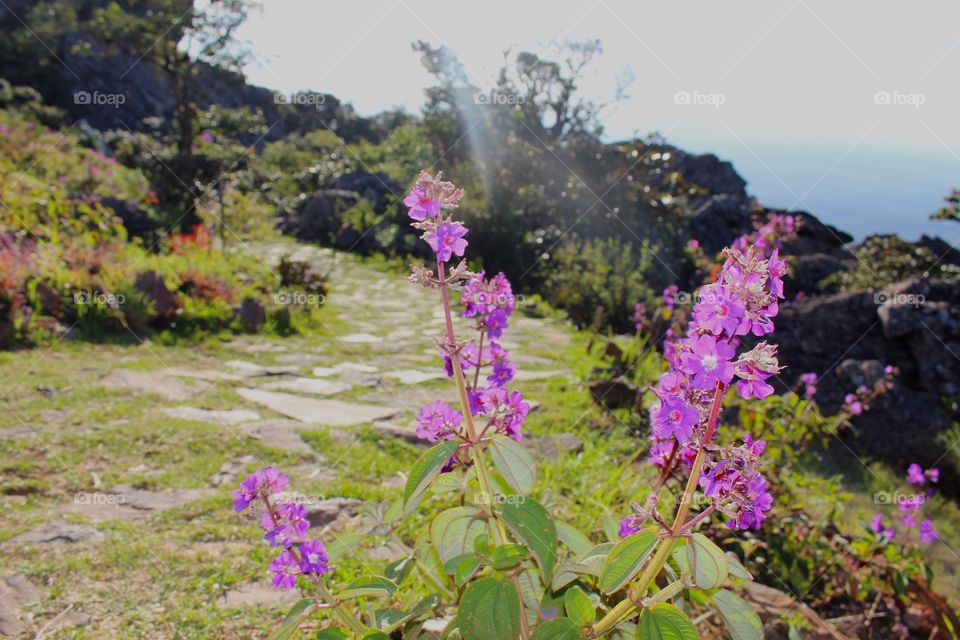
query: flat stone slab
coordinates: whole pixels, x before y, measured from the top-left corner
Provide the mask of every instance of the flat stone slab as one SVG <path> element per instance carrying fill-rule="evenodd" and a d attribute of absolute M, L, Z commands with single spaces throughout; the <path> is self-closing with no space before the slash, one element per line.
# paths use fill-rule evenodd
<path fill-rule="evenodd" d="M 88 540 L 100 540 L 104 537 L 102 533 L 96 529 L 87 525 L 71 524 L 58 521 L 45 523 L 13 538 L 10 542 L 21 544 L 28 544 L 73 543 Z"/>
<path fill-rule="evenodd" d="M 399 438 L 414 444 L 430 444 L 425 440 L 420 438 L 416 432 L 416 425 L 412 423 L 405 425 L 397 422 L 389 421 L 374 421 L 373 426 L 374 430 L 385 435 Z"/>
<path fill-rule="evenodd" d="M 345 336 L 339 337 L 339 340 L 343 342 L 356 344 L 369 343 L 378 343 L 383 341 L 383 338 L 367 333 L 358 333 L 354 334 L 350 334 Z"/>
<path fill-rule="evenodd" d="M 224 371 L 196 369 L 173 368 L 163 370 L 163 374 L 168 376 L 183 377 L 211 382 L 230 381 L 241 380 L 239 376 Z"/>
<path fill-rule="evenodd" d="M 223 363 L 225 366 L 237 372 L 240 376 L 248 378 L 253 377 L 290 375 L 295 374 L 298 370 L 298 366 L 288 365 L 262 365 L 244 360 L 230 360 Z"/>
<path fill-rule="evenodd" d="M 297 589 L 288 590 L 275 588 L 270 581 L 265 580 L 260 582 L 248 583 L 229 590 L 216 600 L 216 606 L 221 609 L 225 609 L 248 606 L 263 606 L 273 608 L 287 608 L 301 599 Z"/>
<path fill-rule="evenodd" d="M 385 406 L 347 402 L 336 400 L 308 398 L 291 394 L 250 388 L 237 388 L 237 393 L 246 400 L 260 404 L 276 412 L 306 423 L 320 424 L 337 427 L 369 423 L 375 420 L 384 419 L 399 413 L 398 409 Z"/>
<path fill-rule="evenodd" d="M 128 369 L 116 369 L 100 379 L 100 384 L 108 388 L 117 389 L 129 389 L 154 393 L 171 400 L 182 401 L 190 398 L 207 386 L 203 382 L 193 384 L 189 386 L 185 385 L 175 378 L 158 372 L 144 371 Z"/>
<path fill-rule="evenodd" d="M 43 596 L 43 592 L 26 577 L 19 574 L 7 574 L 0 577 L 0 635 L 12 637 L 16 637 L 29 631 L 30 627 L 19 619 L 23 616 L 22 608 L 39 599 Z"/>
<path fill-rule="evenodd" d="M 364 364 L 344 362 L 331 367 L 315 367 L 312 372 L 314 376 L 322 377 L 349 372 L 354 373 L 375 373 L 379 370 L 373 366 Z"/>
<path fill-rule="evenodd" d="M 401 383 L 406 385 L 417 384 L 432 380 L 446 378 L 445 373 L 438 371 L 425 371 L 417 369 L 404 369 L 396 371 L 386 372 L 382 375 L 397 380 Z"/>
<path fill-rule="evenodd" d="M 261 416 L 254 411 L 242 409 L 236 410 L 210 410 L 186 406 L 163 408 L 165 414 L 175 419 L 196 421 L 229 426 L 251 421 L 259 420 Z"/>
<path fill-rule="evenodd" d="M 331 395 L 345 391 L 350 389 L 352 385 L 339 382 L 335 382 L 321 378 L 312 378 L 296 377 L 298 378 L 287 379 L 264 385 L 265 389 L 290 391 L 304 393 L 319 395 Z"/>
<path fill-rule="evenodd" d="M 301 421 L 287 419 L 276 419 L 253 423 L 246 423 L 239 425 L 240 429 L 249 436 L 258 440 L 267 446 L 288 451 L 307 453 L 311 453 L 312 449 L 300 436 L 296 429 L 305 427 Z"/>
<path fill-rule="evenodd" d="M 84 516 L 93 521 L 115 519 L 136 520 L 214 494 L 212 489 L 181 489 L 165 491 L 152 491 L 135 489 L 121 484 L 113 490 L 108 492 L 77 493 L 73 502 L 62 507 L 60 511 Z"/>

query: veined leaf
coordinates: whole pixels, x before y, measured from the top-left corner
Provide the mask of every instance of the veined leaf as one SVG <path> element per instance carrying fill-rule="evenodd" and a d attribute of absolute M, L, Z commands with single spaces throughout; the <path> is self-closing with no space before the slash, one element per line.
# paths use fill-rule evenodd
<path fill-rule="evenodd" d="M 586 535 L 574 527 L 564 522 L 556 522 L 559 540 L 568 546 L 576 555 L 582 555 L 588 552 L 593 546 L 593 544 Z"/>
<path fill-rule="evenodd" d="M 649 554 L 657 542 L 657 529 L 650 527 L 639 531 L 618 542 L 612 549 L 607 557 L 599 578 L 599 589 L 606 594 L 614 593 L 628 583 L 639 571 L 643 562 Z"/>
<path fill-rule="evenodd" d="M 432 543 L 440 559 L 443 564 L 474 549 L 475 538 L 487 532 L 487 524 L 483 517 L 483 512 L 477 508 L 464 506 L 446 510 L 437 515 L 431 525 L 431 533 Z"/>
<path fill-rule="evenodd" d="M 360 597 L 377 596 L 391 596 L 396 592 L 397 586 L 394 582 L 384 577 L 372 575 L 370 576 L 363 576 L 353 581 L 342 591 L 338 595 L 340 599 L 348 599 Z"/>
<path fill-rule="evenodd" d="M 499 515 L 504 523 L 528 548 L 540 568 L 546 582 L 551 580 L 557 556 L 557 532 L 555 524 L 542 504 L 531 498 L 524 499 L 502 504 L 497 507 Z"/>
<path fill-rule="evenodd" d="M 670 603 L 658 603 L 652 607 L 644 609 L 641 614 L 637 631 L 637 640 L 700 640 L 695 627 L 686 615 Z"/>
<path fill-rule="evenodd" d="M 458 448 L 458 442 L 454 440 L 448 440 L 440 443 L 426 451 L 414 464 L 407 481 L 404 494 L 404 512 L 409 515 L 417 506 L 433 480 L 448 462 Z"/>
<path fill-rule="evenodd" d="M 726 626 L 733 640 L 762 640 L 763 634 L 762 623 L 759 617 L 749 604 L 732 592 L 721 589 L 710 596 Z"/>
<path fill-rule="evenodd" d="M 561 617 L 554 620 L 542 623 L 535 629 L 530 640 L 579 640 L 580 636 L 577 627 L 569 618 Z"/>
<path fill-rule="evenodd" d="M 590 569 L 586 565 L 575 562 L 559 562 L 555 568 L 550 588 L 554 591 L 559 591 L 583 575 L 590 575 Z"/>
<path fill-rule="evenodd" d="M 564 595 L 564 604 L 567 615 L 573 623 L 579 626 L 584 626 L 594 621 L 596 615 L 594 603 L 590 599 L 580 587 L 574 586 L 566 591 Z"/>
<path fill-rule="evenodd" d="M 269 636 L 269 640 L 287 640 L 292 637 L 303 622 L 315 611 L 317 604 L 316 600 L 312 599 L 302 599 L 293 605 L 281 625 Z"/>
<path fill-rule="evenodd" d="M 705 590 L 709 590 L 719 587 L 726 579 L 728 573 L 727 562 L 721 549 L 702 533 L 694 533 L 688 541 L 686 550 L 691 574 L 697 587 Z"/>
<path fill-rule="evenodd" d="M 496 547 L 491 556 L 491 561 L 494 569 L 501 570 L 507 569 L 516 566 L 528 553 L 526 548 L 520 545 L 512 544 L 505 544 Z"/>
<path fill-rule="evenodd" d="M 528 495 L 535 485 L 536 477 L 536 464 L 525 447 L 513 439 L 500 435 L 494 435 L 491 439 L 489 450 L 494 464 L 497 470 L 509 486 L 520 495 Z"/>
<path fill-rule="evenodd" d="M 465 640 L 515 640 L 519 637 L 521 628 L 519 595 L 513 583 L 495 578 L 489 577 L 478 580 L 467 587 L 462 596 L 457 619 L 460 632 Z"/>

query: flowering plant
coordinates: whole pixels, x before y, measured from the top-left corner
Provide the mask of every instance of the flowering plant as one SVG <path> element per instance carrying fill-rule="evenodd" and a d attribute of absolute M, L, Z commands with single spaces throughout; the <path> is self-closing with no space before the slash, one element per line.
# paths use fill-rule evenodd
<path fill-rule="evenodd" d="M 773 501 L 760 470 L 765 443 L 746 435 L 738 445 L 721 446 L 714 441 L 728 389 L 747 400 L 772 394 L 768 379 L 779 372 L 775 346 L 756 340 L 773 331 L 785 266 L 775 250 L 768 255 L 753 246 L 729 249 L 715 282 L 701 288 L 685 337 L 672 339 L 665 349 L 669 366 L 656 387 L 650 460 L 658 468 L 658 480 L 646 501 L 620 522 L 620 541 L 593 544 L 583 532 L 553 518 L 547 507 L 533 496 L 538 468 L 520 439 L 530 406 L 518 391 L 508 389 L 516 370 L 500 340 L 516 304 L 507 278 L 470 272 L 464 259 L 468 230 L 452 214 L 464 193 L 440 177 L 423 173 L 404 201 L 413 223 L 436 255 L 434 266 L 413 266 L 410 281 L 440 293 L 445 332 L 437 341 L 445 370 L 457 389 L 458 407 L 437 400 L 424 405 L 417 416 L 417 434 L 432 445 L 410 469 L 402 500 L 393 510 L 413 518 L 436 484 L 438 500 L 452 483 L 460 492 L 455 504 L 433 517 L 413 555 L 420 575 L 435 594 L 410 606 L 352 605 L 355 598 L 392 600 L 407 572 L 390 563 L 382 576 L 363 576 L 334 594 L 324 582 L 332 566 L 321 541 L 307 539 L 307 520 L 302 508 L 281 498 L 288 478 L 272 467 L 254 473 L 234 495 L 236 510 L 256 509 L 268 543 L 280 550 L 270 566 L 276 587 L 289 588 L 299 583 L 311 596 L 297 604 L 274 637 L 289 637 L 316 610 L 331 610 L 339 622 L 320 631 L 316 638 L 421 637 L 428 618 L 447 614 L 446 638 L 456 633 L 465 640 L 561 640 L 589 637 L 698 638 L 692 615 L 709 607 L 720 614 L 737 640 L 761 639 L 761 620 L 731 588 L 751 578 L 739 561 L 697 530 L 717 515 L 731 530 L 760 528 Z M 464 318 L 477 333 L 470 339 L 457 335 L 450 292 L 459 292 Z M 739 348 L 746 338 L 757 343 L 751 348 Z M 441 482 L 452 472 L 457 482 Z"/>

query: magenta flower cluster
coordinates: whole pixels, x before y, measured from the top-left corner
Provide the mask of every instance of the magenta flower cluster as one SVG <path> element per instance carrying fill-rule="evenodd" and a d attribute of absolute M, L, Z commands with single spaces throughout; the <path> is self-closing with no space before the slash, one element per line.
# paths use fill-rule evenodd
<path fill-rule="evenodd" d="M 714 398 L 735 381 L 738 393 L 744 399 L 763 398 L 774 392 L 767 380 L 780 371 L 774 345 L 763 342 L 736 357 L 741 337 L 749 335 L 760 337 L 773 332 L 772 318 L 778 313 L 778 299 L 783 297 L 783 278 L 787 267 L 775 248 L 768 256 L 759 248 L 749 247 L 745 250 L 728 249 L 716 282 L 702 287 L 697 297 L 686 337 L 667 342 L 664 352 L 669 366 L 654 389 L 658 401 L 651 410 L 652 428 L 651 462 L 671 473 L 677 464 L 691 465 L 700 446 L 708 444 L 713 434 L 703 432 Z M 757 471 L 759 456 L 765 445 L 749 440 L 743 446 L 719 451 L 717 458 L 707 462 L 703 488 L 715 502 L 715 508 L 729 516 L 728 527 L 737 528 L 758 527 L 772 502 L 766 482 Z"/>
<path fill-rule="evenodd" d="M 518 390 L 509 391 L 506 386 L 515 378 L 516 368 L 510 359 L 508 351 L 498 342 L 507 328 L 516 304 L 510 281 L 501 273 L 489 278 L 483 273 L 469 273 L 463 261 L 447 274 L 443 267 L 455 256 L 462 257 L 468 242 L 464 238 L 468 230 L 459 222 L 446 215 L 446 210 L 456 207 L 463 194 L 462 190 L 436 176 L 422 173 L 405 200 L 414 227 L 423 231 L 423 238 L 436 254 L 438 274 L 437 279 L 426 269 L 415 267 L 411 280 L 429 286 L 441 286 L 440 278 L 445 278 L 442 283 L 461 290 L 462 317 L 474 320 L 478 337 L 462 342 L 447 340 L 441 344 L 444 351 L 444 368 L 447 376 L 454 376 L 454 357 L 461 368 L 465 381 L 471 418 L 486 418 L 483 433 L 499 433 L 519 440 L 523 437 L 521 428 L 531 408 Z M 417 416 L 417 435 L 431 442 L 465 436 L 462 427 L 464 418 L 463 413 L 440 400 L 423 406 Z"/>
<path fill-rule="evenodd" d="M 939 470 L 935 468 L 924 469 L 917 463 L 913 463 L 908 467 L 907 476 L 907 482 L 919 489 L 924 489 L 922 493 L 903 495 L 897 495 L 897 501 L 899 512 L 899 524 L 906 533 L 916 529 L 919 541 L 926 543 L 936 540 L 939 535 L 934 527 L 931 519 L 927 518 L 918 519 L 918 515 L 927 500 L 934 492 L 932 485 L 939 482 Z M 894 524 L 887 521 L 882 513 L 877 513 L 870 522 L 870 529 L 885 541 L 891 541 L 897 536 L 897 530 Z"/>
<path fill-rule="evenodd" d="M 264 538 L 272 547 L 283 548 L 270 564 L 269 569 L 274 575 L 272 584 L 278 588 L 288 589 L 293 588 L 299 575 L 305 575 L 315 579 L 329 571 L 329 558 L 321 540 L 307 540 L 309 525 L 306 508 L 299 503 L 282 500 L 281 494 L 289 483 L 289 478 L 272 465 L 250 474 L 232 494 L 235 511 L 240 512 L 250 509 L 259 515 L 259 524 L 265 532 Z"/>

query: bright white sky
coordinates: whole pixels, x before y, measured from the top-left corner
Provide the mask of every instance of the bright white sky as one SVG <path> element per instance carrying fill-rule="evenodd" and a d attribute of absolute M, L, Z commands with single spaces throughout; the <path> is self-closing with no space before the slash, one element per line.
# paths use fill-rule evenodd
<path fill-rule="evenodd" d="M 283 91 L 311 89 L 335 94 L 365 115 L 396 106 L 418 113 L 423 103 L 423 88 L 432 83 L 409 44 L 417 39 L 450 46 L 466 64 L 475 85 L 489 86 L 507 48 L 533 50 L 549 56 L 553 41 L 600 38 L 605 48 L 583 89 L 598 100 L 611 97 L 617 79 L 633 77 L 627 98 L 604 116 L 608 140 L 659 131 L 675 144 L 696 151 L 713 151 L 732 160 L 749 179 L 753 191 L 780 190 L 779 198 L 809 204 L 803 192 L 822 174 L 822 181 L 848 160 L 909 155 L 935 159 L 944 175 L 957 176 L 952 186 L 938 177 L 933 205 L 960 179 L 960 4 L 955 0 L 927 0 L 921 3 L 885 0 L 764 0 L 657 2 L 642 0 L 529 1 L 373 0 L 367 1 L 263 0 L 263 11 L 254 13 L 238 35 L 250 42 L 257 58 L 245 69 L 250 82 Z M 799 183 L 783 161 L 786 150 L 795 158 L 808 151 L 819 158 Z M 675 103 L 678 90 L 696 96 L 711 93 L 720 106 Z M 875 93 L 885 90 L 896 100 L 923 104 L 876 104 Z"/>

